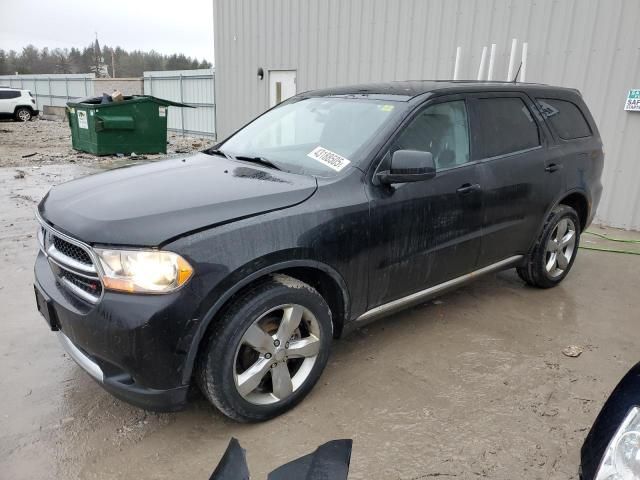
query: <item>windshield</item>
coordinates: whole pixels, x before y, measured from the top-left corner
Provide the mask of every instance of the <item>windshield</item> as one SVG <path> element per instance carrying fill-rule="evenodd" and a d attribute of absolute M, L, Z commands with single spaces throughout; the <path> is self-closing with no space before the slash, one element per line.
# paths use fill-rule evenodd
<path fill-rule="evenodd" d="M 383 126 L 400 108 L 398 102 L 357 99 L 315 97 L 284 104 L 266 113 L 238 132 L 221 146 L 220 151 L 230 156 L 266 160 L 281 169 L 295 173 L 302 173 L 320 176 L 333 176 L 351 165 L 359 163 L 361 151 Z"/>

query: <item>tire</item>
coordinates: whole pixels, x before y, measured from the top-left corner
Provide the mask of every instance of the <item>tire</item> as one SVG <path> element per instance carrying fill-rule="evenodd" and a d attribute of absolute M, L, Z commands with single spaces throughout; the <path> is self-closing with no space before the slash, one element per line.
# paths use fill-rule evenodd
<path fill-rule="evenodd" d="M 26 122 L 30 121 L 33 117 L 32 112 L 29 108 L 21 107 L 22 108 L 18 108 L 15 112 L 15 118 L 17 121 Z"/>
<path fill-rule="evenodd" d="M 205 397 L 225 415 L 237 421 L 246 422 L 264 421 L 282 414 L 297 405 L 311 390 L 319 378 L 328 360 L 332 338 L 332 319 L 329 307 L 321 295 L 312 287 L 290 276 L 275 274 L 243 292 L 225 309 L 204 340 L 196 365 L 196 379 Z"/>
<path fill-rule="evenodd" d="M 580 220 L 575 210 L 569 206 L 561 204 L 555 207 L 548 216 L 541 234 L 526 259 L 526 264 L 516 269 L 520 278 L 530 285 L 540 288 L 551 288 L 559 284 L 568 274 L 575 260 L 578 251 L 581 231 Z"/>

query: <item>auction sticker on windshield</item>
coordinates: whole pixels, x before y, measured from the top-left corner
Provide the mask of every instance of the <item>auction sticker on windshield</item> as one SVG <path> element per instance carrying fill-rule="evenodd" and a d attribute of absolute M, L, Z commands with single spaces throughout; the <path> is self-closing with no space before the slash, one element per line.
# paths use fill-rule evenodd
<path fill-rule="evenodd" d="M 319 146 L 306 155 L 309 157 L 316 160 L 321 163 L 330 168 L 338 172 L 344 169 L 350 162 L 349 160 L 336 153 Z"/>

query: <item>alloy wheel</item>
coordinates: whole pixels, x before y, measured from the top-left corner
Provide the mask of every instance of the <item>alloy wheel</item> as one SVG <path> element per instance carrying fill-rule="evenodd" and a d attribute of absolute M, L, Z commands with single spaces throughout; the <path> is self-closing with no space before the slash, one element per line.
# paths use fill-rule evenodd
<path fill-rule="evenodd" d="M 26 122 L 30 120 L 31 119 L 31 115 L 29 111 L 23 109 L 18 111 L 18 117 L 21 121 Z"/>
<path fill-rule="evenodd" d="M 307 308 L 297 304 L 284 304 L 271 309 L 254 321 L 245 332 L 237 349 L 234 360 L 234 380 L 238 393 L 250 403 L 262 405 L 275 403 L 287 399 L 303 385 L 311 373 L 320 351 L 320 328 L 318 320 Z"/>
<path fill-rule="evenodd" d="M 545 257 L 545 268 L 550 277 L 555 278 L 563 274 L 567 269 L 571 261 L 575 251 L 576 241 L 576 227 L 573 221 L 569 218 L 562 218 L 555 227 L 550 236 L 546 246 Z"/>

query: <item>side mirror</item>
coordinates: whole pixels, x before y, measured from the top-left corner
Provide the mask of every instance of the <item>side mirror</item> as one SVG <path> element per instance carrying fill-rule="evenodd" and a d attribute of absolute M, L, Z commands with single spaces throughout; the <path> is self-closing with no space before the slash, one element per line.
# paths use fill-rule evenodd
<path fill-rule="evenodd" d="M 399 150 L 393 153 L 391 160 L 391 165 L 389 170 L 378 172 L 377 176 L 381 183 L 387 184 L 413 182 L 426 180 L 435 177 L 436 171 L 433 155 L 429 152 L 410 150 Z"/>

